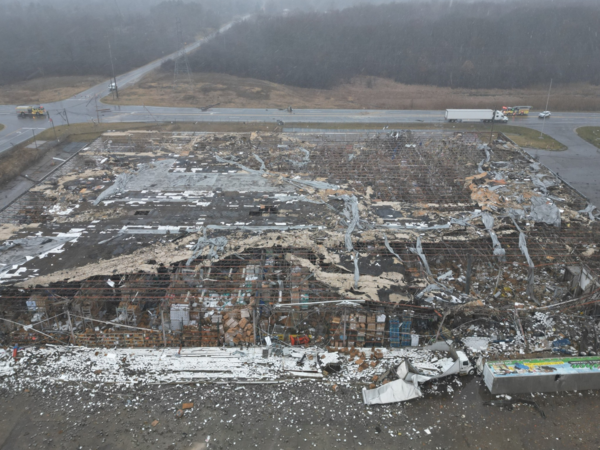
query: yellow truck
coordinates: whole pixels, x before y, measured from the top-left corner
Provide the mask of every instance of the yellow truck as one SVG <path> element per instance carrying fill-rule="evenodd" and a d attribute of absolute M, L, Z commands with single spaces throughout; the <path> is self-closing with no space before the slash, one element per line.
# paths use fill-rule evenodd
<path fill-rule="evenodd" d="M 531 107 L 531 106 L 512 106 L 507 107 L 505 105 L 502 109 L 503 114 L 507 116 L 521 116 L 528 115 L 530 111 Z"/>
<path fill-rule="evenodd" d="M 46 115 L 45 107 L 41 106 L 18 106 L 16 109 L 17 116 L 22 118 L 27 117 L 41 117 Z"/>

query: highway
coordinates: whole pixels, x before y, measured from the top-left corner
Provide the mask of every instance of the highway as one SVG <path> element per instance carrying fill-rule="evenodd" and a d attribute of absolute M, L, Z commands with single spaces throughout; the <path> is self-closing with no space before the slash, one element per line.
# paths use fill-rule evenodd
<path fill-rule="evenodd" d="M 444 121 L 444 111 L 356 110 L 324 110 L 314 109 L 294 110 L 292 114 L 284 110 L 261 109 L 216 108 L 205 111 L 195 108 L 178 108 L 110 105 L 103 104 L 98 100 L 110 94 L 107 81 L 66 100 L 43 105 L 49 113 L 56 126 L 66 124 L 65 111 L 71 124 L 94 121 L 99 117 L 102 123 L 147 122 L 265 122 L 275 124 L 277 120 L 299 123 L 401 123 L 419 122 L 441 125 Z M 559 152 L 532 150 L 542 163 L 558 174 L 591 200 L 595 205 L 600 205 L 600 169 L 598 149 L 576 135 L 575 129 L 582 126 L 600 126 L 600 113 L 555 113 L 545 122 L 544 132 L 568 147 L 567 151 Z M 0 122 L 6 126 L 0 133 L 0 153 L 5 151 L 52 126 L 47 118 L 32 119 L 19 119 L 15 113 L 15 105 L 0 105 Z M 175 55 L 170 55 L 118 77 L 117 81 L 120 89 L 134 83 Z M 529 127 L 538 130 L 542 129 L 543 121 L 537 118 L 537 113 L 527 117 L 510 119 L 509 124 Z M 186 47 L 186 51 L 193 51 L 215 35 L 211 35 Z M 234 24 L 228 24 L 219 31 L 225 31 Z"/>

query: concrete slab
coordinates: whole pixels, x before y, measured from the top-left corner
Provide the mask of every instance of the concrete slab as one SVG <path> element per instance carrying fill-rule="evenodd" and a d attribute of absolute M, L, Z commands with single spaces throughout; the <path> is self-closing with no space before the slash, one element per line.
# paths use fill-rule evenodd
<path fill-rule="evenodd" d="M 37 148 L 38 148 L 47 142 L 48 141 L 43 141 L 37 140 L 39 141 L 34 141 L 34 142 L 27 146 L 25 147 L 28 148 L 32 148 L 30 149 Z"/>

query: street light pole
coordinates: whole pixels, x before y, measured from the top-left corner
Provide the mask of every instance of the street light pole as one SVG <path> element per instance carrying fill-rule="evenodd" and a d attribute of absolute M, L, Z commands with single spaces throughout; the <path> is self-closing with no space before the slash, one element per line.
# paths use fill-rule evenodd
<path fill-rule="evenodd" d="M 545 111 L 549 110 L 548 109 L 549 103 L 549 99 L 552 85 L 553 79 L 551 79 L 550 85 L 548 93 L 546 106 Z M 543 134 L 545 126 L 546 117 L 544 116 L 543 120 L 543 124 L 541 133 L 539 138 L 541 139 L 543 136 Z"/>
<path fill-rule="evenodd" d="M 493 138 L 493 133 L 495 120 L 496 114 L 496 110 L 493 111 L 492 123 L 490 136 L 489 145 L 491 146 Z"/>
<path fill-rule="evenodd" d="M 96 113 L 97 113 L 97 120 L 98 125 L 100 124 L 99 109 L 98 111 L 97 100 L 97 94 L 95 94 L 94 97 Z"/>
<path fill-rule="evenodd" d="M 54 123 L 52 118 L 49 118 L 50 121 L 52 125 L 55 136 L 55 140 L 58 141 L 57 134 L 55 128 Z"/>
<path fill-rule="evenodd" d="M 119 97 L 119 95 L 117 83 L 114 66 L 114 63 L 112 55 L 112 51 L 110 41 L 109 42 L 109 51 L 111 63 L 113 80 L 115 87 L 116 98 L 118 99 Z"/>

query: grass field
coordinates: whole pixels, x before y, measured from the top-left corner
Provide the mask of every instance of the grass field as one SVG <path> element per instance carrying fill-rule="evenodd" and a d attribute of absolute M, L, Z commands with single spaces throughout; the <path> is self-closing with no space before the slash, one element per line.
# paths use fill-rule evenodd
<path fill-rule="evenodd" d="M 266 131 L 281 131 L 281 127 L 279 127 L 275 124 L 251 123 L 223 122 L 179 122 L 175 123 L 159 123 L 154 125 L 146 123 L 114 123 L 95 125 L 91 123 L 85 123 L 57 126 L 55 131 L 59 137 L 63 136 L 62 140 L 67 140 L 71 142 L 80 142 L 93 141 L 103 133 L 109 131 L 144 130 L 166 131 L 164 132 L 177 131 L 217 132 L 243 132 Z M 44 131 L 35 137 L 39 140 L 54 140 L 54 132 L 51 128 Z"/>
<path fill-rule="evenodd" d="M 499 108 L 503 106 L 530 105 L 536 110 L 544 110 L 547 96 L 547 86 L 508 90 L 492 89 L 457 89 L 428 86 L 399 84 L 387 79 L 368 77 L 361 77 L 330 90 L 296 88 L 260 80 L 208 73 L 192 74 L 192 86 L 173 89 L 173 74 L 157 71 L 147 75 L 135 85 L 121 90 L 119 101 L 106 96 L 102 101 L 109 104 L 132 105 L 200 107 L 217 104 L 221 107 L 252 108 L 277 108 L 284 109 L 290 106 L 299 109 L 388 109 L 411 110 L 441 110 L 449 108 Z M 549 109 L 564 111 L 587 111 L 600 109 L 600 86 L 579 84 L 554 87 Z"/>
<path fill-rule="evenodd" d="M 36 79 L 8 85 L 0 86 L 0 104 L 6 104 L 19 105 L 35 103 L 41 104 L 64 100 L 107 80 L 103 77 L 77 76 L 67 76 L 65 77 L 49 77 Z"/>
<path fill-rule="evenodd" d="M 583 139 L 600 149 L 600 127 L 581 127 L 576 129 L 577 134 Z"/>
<path fill-rule="evenodd" d="M 508 125 L 499 125 L 499 131 L 501 131 L 521 147 L 528 148 L 541 149 L 551 151 L 562 151 L 568 148 L 558 141 L 545 134 L 541 134 L 539 131 L 528 128 Z"/>

